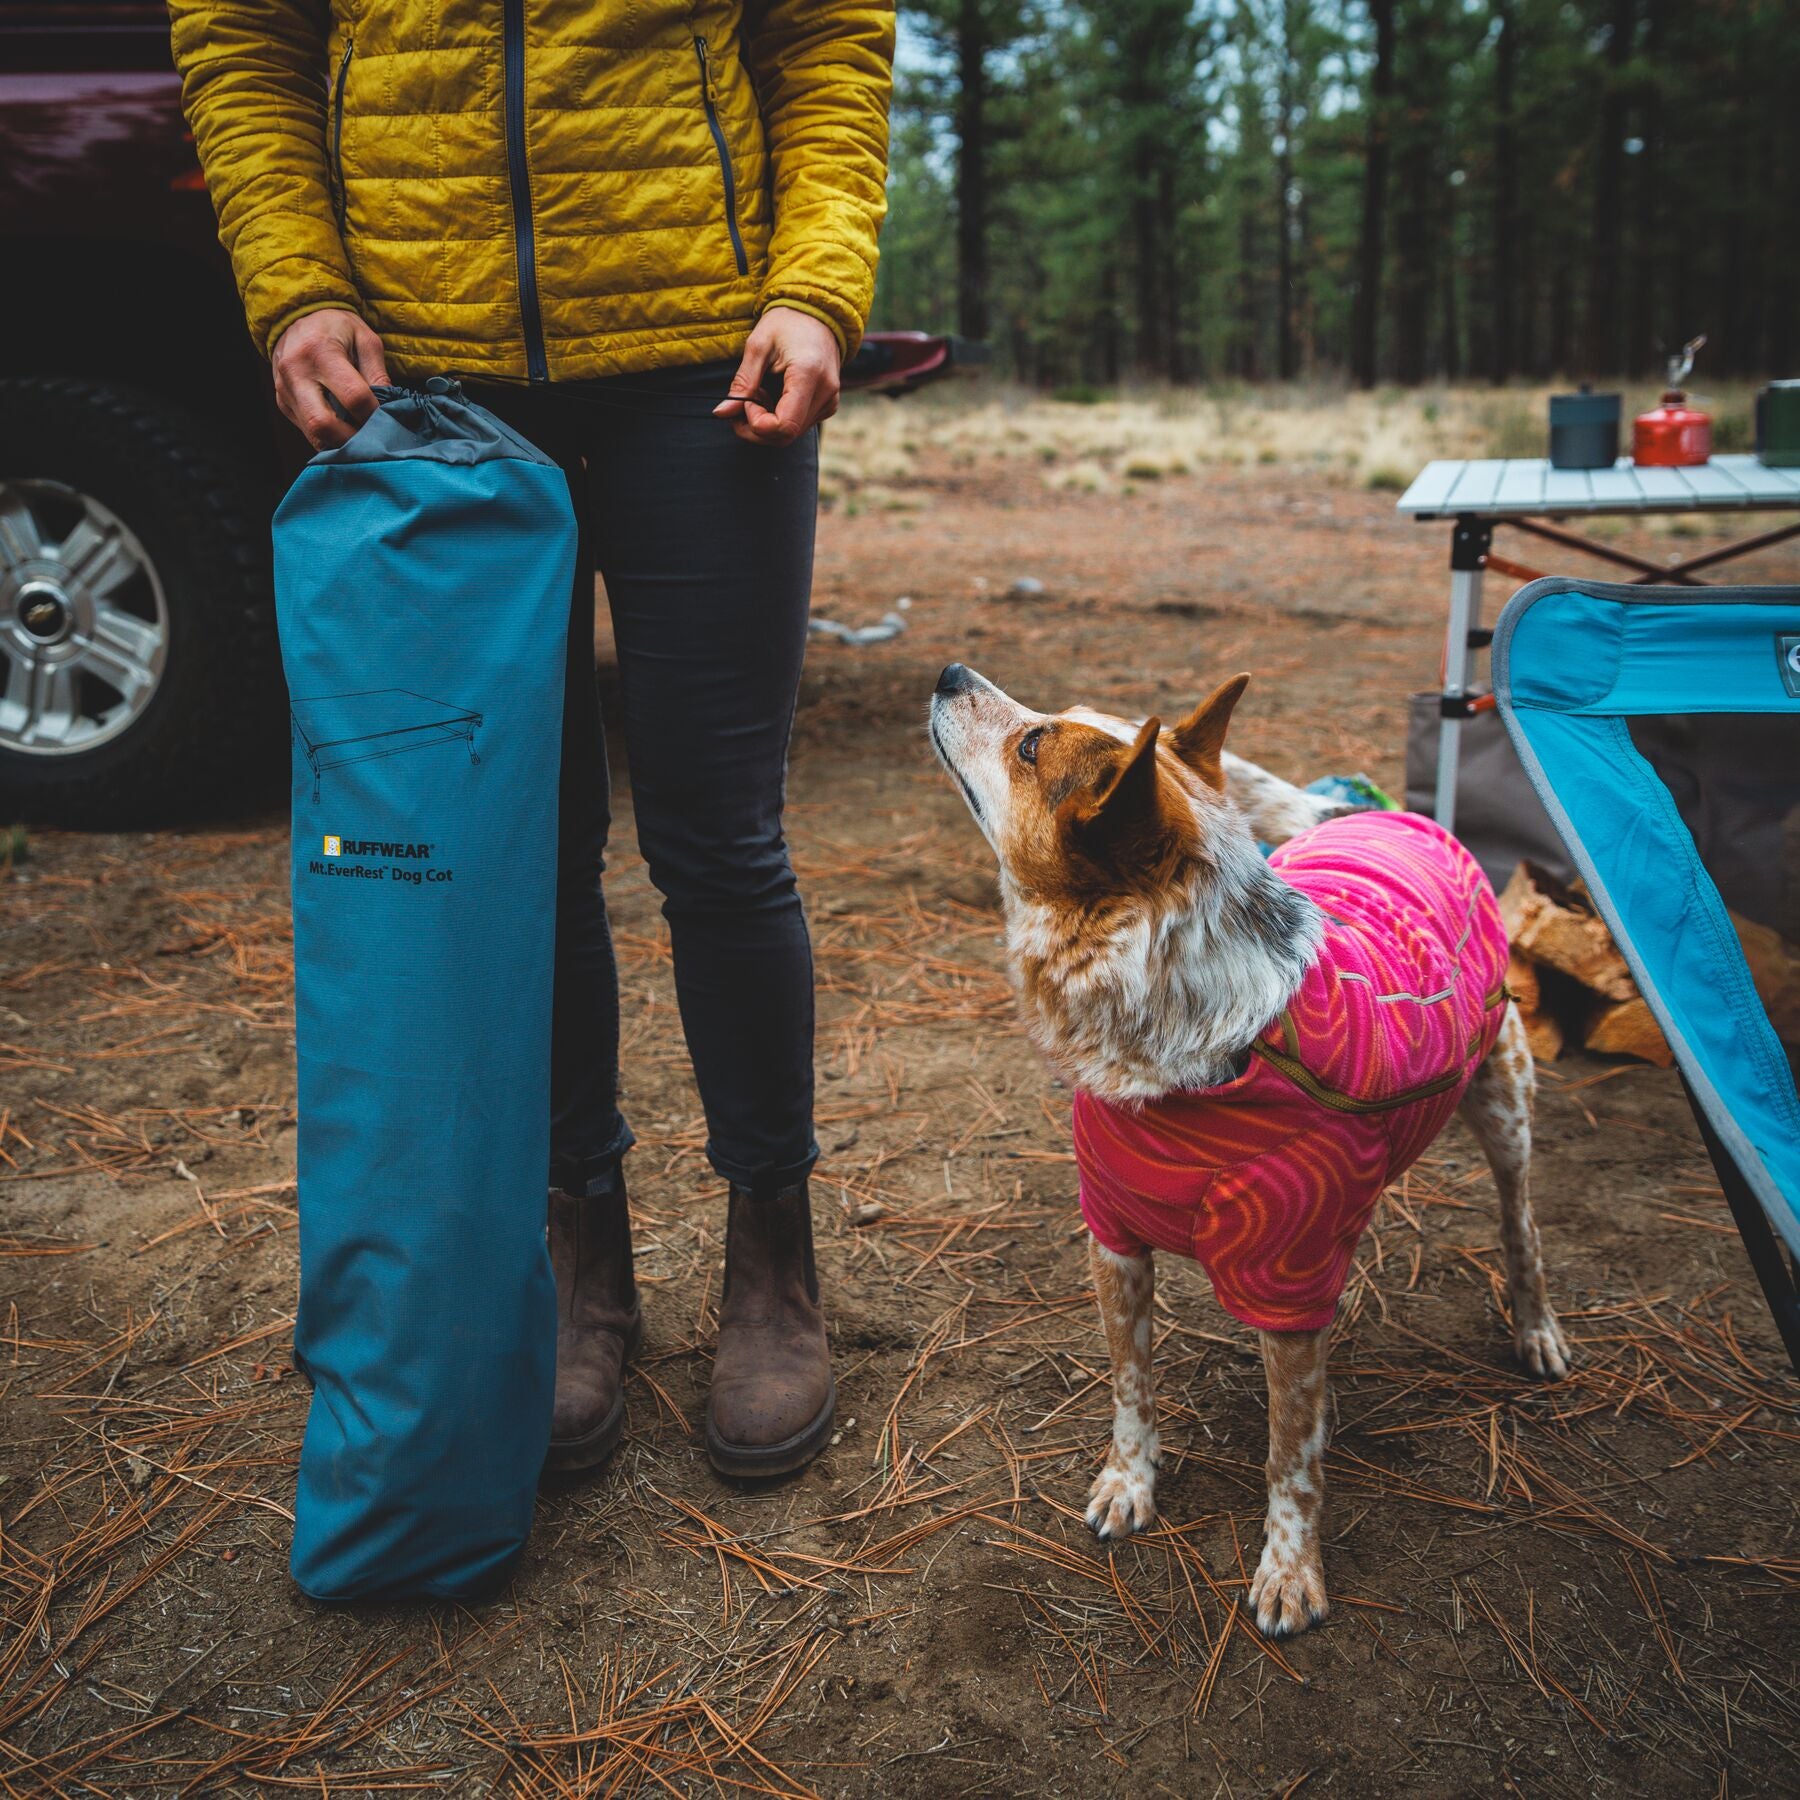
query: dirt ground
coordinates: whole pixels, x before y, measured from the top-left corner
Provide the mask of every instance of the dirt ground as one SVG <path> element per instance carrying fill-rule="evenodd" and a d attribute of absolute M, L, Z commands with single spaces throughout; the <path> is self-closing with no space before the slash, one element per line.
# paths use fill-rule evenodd
<path fill-rule="evenodd" d="M 1409 525 L 1343 473 L 1270 464 L 1051 487 L 1035 462 L 934 449 L 934 413 L 914 406 L 905 466 L 869 498 L 852 466 L 822 524 L 816 610 L 861 625 L 909 594 L 906 634 L 870 649 L 815 646 L 796 729 L 790 819 L 813 922 L 821 988 L 819 1234 L 841 1397 L 833 1447 L 797 1481 L 751 1492 L 716 1480 L 700 1443 L 724 1213 L 674 1015 L 666 933 L 634 847 L 623 770 L 612 894 L 625 991 L 632 1186 L 650 1328 L 623 1450 L 599 1480 L 545 1493 L 526 1563 L 507 1597 L 483 1608 L 322 1609 L 296 1594 L 284 1569 L 305 1389 L 288 1365 L 297 1273 L 285 817 L 160 836 L 40 834 L 0 886 L 0 1781 L 9 1793 L 335 1792 L 1348 1795 L 1792 1793 L 1800 1730 L 1800 1519 L 1792 1473 L 1800 1402 L 1673 1077 L 1641 1066 L 1570 1059 L 1545 1072 L 1535 1181 L 1551 1279 L 1579 1364 L 1555 1389 L 1522 1379 L 1509 1360 L 1489 1178 L 1459 1127 L 1382 1204 L 1339 1320 L 1327 1521 L 1331 1619 L 1301 1640 L 1265 1645 L 1243 1610 L 1260 1534 L 1263 1403 L 1255 1349 L 1190 1267 L 1164 1264 L 1158 1324 L 1165 1456 L 1157 1527 L 1109 1554 L 1080 1519 L 1108 1413 L 1070 1158 L 1066 1100 L 1015 1027 L 986 850 L 925 750 L 922 709 L 939 665 L 965 659 L 1033 702 L 1170 711 L 1239 666 L 1257 672 L 1233 742 L 1289 776 L 1358 769 L 1395 784 L 1407 692 L 1434 674 L 1448 532 Z M 1642 530 L 1620 541 L 1655 554 L 1703 547 Z M 1800 580 L 1800 556 L 1755 563 L 1756 578 Z"/>

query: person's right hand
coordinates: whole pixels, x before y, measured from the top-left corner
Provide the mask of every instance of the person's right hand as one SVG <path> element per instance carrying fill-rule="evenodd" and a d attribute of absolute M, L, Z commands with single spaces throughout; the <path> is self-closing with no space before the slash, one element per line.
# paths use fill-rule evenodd
<path fill-rule="evenodd" d="M 284 330 L 271 355 L 277 403 L 283 415 L 301 430 L 315 451 L 344 444 L 379 405 L 371 387 L 389 382 L 380 338 L 355 312 L 330 308 L 306 315 Z M 333 399 L 349 421 L 332 408 Z"/>

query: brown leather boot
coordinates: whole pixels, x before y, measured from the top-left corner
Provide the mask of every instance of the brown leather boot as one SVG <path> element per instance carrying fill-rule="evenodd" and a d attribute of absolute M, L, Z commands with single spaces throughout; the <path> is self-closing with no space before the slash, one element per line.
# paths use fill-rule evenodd
<path fill-rule="evenodd" d="M 643 1330 L 641 1306 L 635 1285 L 626 1196 L 621 1178 L 613 1194 L 583 1199 L 552 1189 L 549 1194 L 549 1245 L 556 1286 L 558 1315 L 554 1412 L 546 1469 L 564 1471 L 593 1469 L 610 1457 L 621 1435 L 626 1410 L 622 1388 L 624 1367 L 641 1345 Z"/>
<path fill-rule="evenodd" d="M 835 1391 L 814 1260 L 809 1190 L 804 1182 L 762 1199 L 733 1185 L 729 1197 L 725 1278 L 720 1307 L 720 1327 L 707 1412 L 706 1439 L 709 1458 L 720 1473 L 741 1479 L 787 1474 L 806 1466 L 824 1445 L 834 1423 Z"/>

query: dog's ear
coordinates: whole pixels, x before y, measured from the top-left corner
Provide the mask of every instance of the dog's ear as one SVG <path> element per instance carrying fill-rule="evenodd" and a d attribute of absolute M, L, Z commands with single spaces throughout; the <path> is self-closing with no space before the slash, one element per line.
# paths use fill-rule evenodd
<path fill-rule="evenodd" d="M 1095 791 L 1072 801 L 1074 822 L 1084 834 L 1107 834 L 1147 820 L 1156 809 L 1156 750 L 1161 727 L 1160 719 L 1153 717 L 1145 721 L 1125 756 L 1114 764 L 1109 779 Z"/>
<path fill-rule="evenodd" d="M 1176 727 L 1172 735 L 1172 745 L 1178 757 L 1215 790 L 1223 791 L 1225 783 L 1221 765 L 1221 751 L 1227 728 L 1234 709 L 1252 677 L 1247 673 L 1240 673 L 1223 684 Z"/>

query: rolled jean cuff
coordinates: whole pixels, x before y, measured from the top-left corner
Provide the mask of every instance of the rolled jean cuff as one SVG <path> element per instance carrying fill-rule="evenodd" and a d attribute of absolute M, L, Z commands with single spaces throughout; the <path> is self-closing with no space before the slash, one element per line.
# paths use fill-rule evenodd
<path fill-rule="evenodd" d="M 821 1153 L 815 1139 L 800 1159 L 786 1164 L 757 1166 L 738 1162 L 722 1155 L 715 1146 L 709 1143 L 706 1152 L 709 1161 L 716 1172 L 734 1187 L 747 1191 L 756 1199 L 769 1198 L 808 1179 Z"/>
<path fill-rule="evenodd" d="M 549 1180 L 551 1187 L 574 1198 L 598 1198 L 617 1192 L 622 1158 L 635 1144 L 635 1137 L 621 1117 L 613 1138 L 604 1149 L 583 1153 L 552 1153 Z"/>

